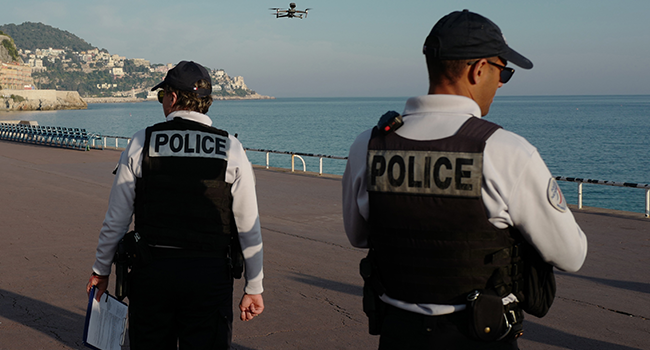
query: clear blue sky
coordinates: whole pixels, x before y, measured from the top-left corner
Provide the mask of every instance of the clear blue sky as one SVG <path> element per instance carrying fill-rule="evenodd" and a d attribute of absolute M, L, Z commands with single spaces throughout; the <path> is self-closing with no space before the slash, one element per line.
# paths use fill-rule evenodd
<path fill-rule="evenodd" d="M 69 0 L 47 1 L 22 0 L 3 3 L 0 13 L 0 24 L 31 22 L 41 22 L 73 33 L 95 46 L 129 58 L 145 58 L 154 63 L 175 63 L 181 60 L 193 60 L 212 68 L 222 68 L 231 76 L 242 75 L 249 87 L 262 94 L 280 97 L 411 96 L 425 94 L 427 89 L 426 70 L 421 49 L 425 37 L 438 19 L 452 11 L 466 8 L 489 18 L 499 25 L 511 47 L 528 57 L 536 66 L 530 71 L 518 69 L 512 80 L 499 91 L 499 95 L 551 95 L 650 94 L 650 70 L 643 68 L 650 59 L 650 0 L 633 0 L 459 1 L 308 0 L 296 1 L 299 9 L 313 7 L 307 19 L 275 19 L 268 7 L 287 7 L 290 0 L 191 1 L 84 1 Z"/>

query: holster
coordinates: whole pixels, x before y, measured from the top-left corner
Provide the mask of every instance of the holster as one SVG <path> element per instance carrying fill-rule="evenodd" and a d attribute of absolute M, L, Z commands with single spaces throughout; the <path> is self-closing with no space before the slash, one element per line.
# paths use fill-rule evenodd
<path fill-rule="evenodd" d="M 150 249 L 144 239 L 136 231 L 132 231 L 125 234 L 118 244 L 116 252 L 113 261 L 116 266 L 116 276 L 115 295 L 118 300 L 122 300 L 127 296 L 129 291 L 128 280 L 128 272 L 135 267 L 143 267 L 150 263 L 152 259 Z"/>
<path fill-rule="evenodd" d="M 128 274 L 129 268 L 128 257 L 126 251 L 126 249 L 123 238 L 119 243 L 113 261 L 115 265 L 116 278 L 115 291 L 115 295 L 118 300 L 122 301 L 128 294 Z"/>
<path fill-rule="evenodd" d="M 374 335 L 380 335 L 385 313 L 385 304 L 380 298 L 384 291 L 377 274 L 377 270 L 371 256 L 372 252 L 369 252 L 368 256 L 360 261 L 360 274 L 364 280 L 363 295 L 363 310 L 368 318 L 369 324 L 369 334 Z"/>

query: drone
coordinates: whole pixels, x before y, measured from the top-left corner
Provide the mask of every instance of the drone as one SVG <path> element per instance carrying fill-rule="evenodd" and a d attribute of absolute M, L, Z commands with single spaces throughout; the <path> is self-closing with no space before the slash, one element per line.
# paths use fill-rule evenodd
<path fill-rule="evenodd" d="M 289 4 L 290 9 L 274 8 L 270 8 L 270 10 L 273 10 L 277 12 L 275 14 L 276 18 L 284 18 L 282 17 L 291 18 L 298 18 L 302 19 L 307 17 L 308 12 L 311 8 L 307 8 L 303 11 L 294 9 L 296 8 L 296 4 L 292 2 L 292 3 Z M 304 18 L 303 16 L 304 13 Z"/>

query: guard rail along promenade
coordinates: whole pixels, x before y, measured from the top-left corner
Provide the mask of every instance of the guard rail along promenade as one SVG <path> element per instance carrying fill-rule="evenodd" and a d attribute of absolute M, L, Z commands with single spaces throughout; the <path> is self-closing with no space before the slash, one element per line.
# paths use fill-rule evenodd
<path fill-rule="evenodd" d="M 102 135 L 89 133 L 84 129 L 49 126 L 32 125 L 27 122 L 6 122 L 0 123 L 0 140 L 4 140 L 27 143 L 56 147 L 69 148 L 87 151 L 91 149 L 124 149 L 131 141 L 130 137 Z M 582 183 L 620 187 L 645 189 L 645 217 L 650 219 L 650 184 L 607 181 L 571 177 L 555 176 L 556 181 L 578 182 L 578 209 L 582 209 L 583 198 Z M 295 172 L 295 159 L 298 158 L 302 163 L 303 172 L 307 172 L 305 161 L 303 157 L 313 157 L 319 159 L 319 167 L 318 174 L 323 176 L 323 159 L 348 160 L 345 157 L 317 154 L 260 149 L 246 148 L 245 151 L 266 153 L 266 169 L 270 168 L 270 154 L 278 154 L 291 155 L 291 173 Z"/>

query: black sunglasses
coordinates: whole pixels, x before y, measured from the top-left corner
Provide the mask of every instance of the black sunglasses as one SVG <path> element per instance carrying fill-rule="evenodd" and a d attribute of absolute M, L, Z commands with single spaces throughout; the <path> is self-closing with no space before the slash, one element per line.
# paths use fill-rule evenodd
<path fill-rule="evenodd" d="M 501 69 L 500 74 L 500 82 L 504 84 L 508 82 L 510 80 L 513 75 L 515 71 L 513 68 L 508 67 L 489 61 L 487 61 L 488 63 Z M 480 61 L 481 60 L 473 62 L 467 64 L 471 66 Z"/>
<path fill-rule="evenodd" d="M 163 103 L 163 99 L 165 94 L 165 91 L 163 90 L 159 90 L 157 94 L 158 101 L 161 103 Z"/>

